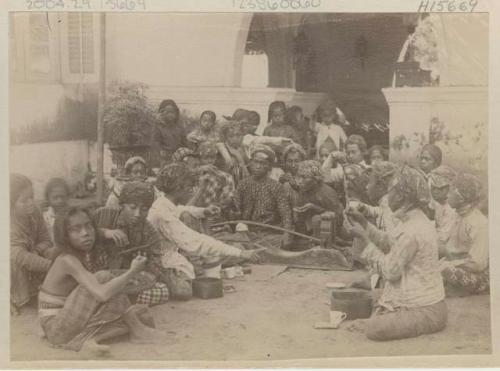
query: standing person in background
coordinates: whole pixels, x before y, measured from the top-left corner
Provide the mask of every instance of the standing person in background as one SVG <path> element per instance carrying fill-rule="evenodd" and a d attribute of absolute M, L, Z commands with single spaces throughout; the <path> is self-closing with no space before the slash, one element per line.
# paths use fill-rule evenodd
<path fill-rule="evenodd" d="M 28 303 L 38 292 L 38 288 L 49 268 L 60 251 L 53 245 L 46 227 L 42 214 L 35 204 L 33 189 L 33 185 L 30 179 L 23 175 L 12 173 L 10 177 L 10 266 L 11 274 L 10 291 L 11 313 L 18 314 L 20 308 Z"/>
<path fill-rule="evenodd" d="M 451 230 L 453 227 L 457 218 L 456 211 L 448 204 L 448 197 L 451 185 L 452 185 L 456 176 L 456 172 L 451 168 L 445 165 L 441 165 L 430 172 L 429 177 L 429 181 L 432 198 L 430 208 L 434 210 L 434 218 L 439 240 L 439 248 L 440 256 L 446 255 L 446 249 L 450 236 Z"/>
<path fill-rule="evenodd" d="M 270 104 L 268 112 L 268 122 L 271 124 L 265 128 L 263 135 L 271 137 L 281 137 L 288 138 L 297 143 L 301 141 L 300 133 L 299 133 L 297 128 L 291 123 L 285 121 L 286 113 L 286 106 L 284 102 L 280 101 L 275 101 Z"/>
<path fill-rule="evenodd" d="M 422 147 L 419 157 L 419 164 L 420 168 L 427 177 L 431 171 L 441 165 L 442 161 L 442 153 L 441 149 L 437 146 L 433 144 L 428 144 Z"/>
<path fill-rule="evenodd" d="M 154 139 L 159 148 L 161 161 L 160 168 L 163 164 L 172 162 L 172 156 L 178 147 L 188 147 L 188 143 L 184 127 L 180 121 L 180 111 L 175 101 L 170 99 L 162 101 L 159 107 L 160 121 L 156 124 L 154 132 Z"/>
<path fill-rule="evenodd" d="M 209 141 L 215 143 L 219 141 L 219 136 L 217 132 L 215 127 L 216 123 L 216 114 L 212 111 L 204 111 L 200 117 L 200 127 L 196 129 L 187 135 L 187 139 L 195 151 L 197 150 L 201 143 Z"/>
<path fill-rule="evenodd" d="M 68 207 L 68 199 L 70 195 L 70 191 L 69 186 L 65 180 L 61 178 L 51 178 L 46 185 L 45 190 L 45 199 L 49 208 L 43 213 L 44 220 L 52 242 L 54 242 L 53 228 L 56 217 L 59 214 L 63 211 Z"/>
<path fill-rule="evenodd" d="M 446 294 L 457 294 L 461 296 L 485 293 L 489 291 L 489 242 L 488 219 L 477 209 L 481 198 L 481 184 L 476 176 L 469 174 L 458 174 L 454 181 L 448 199 L 450 206 L 456 210 L 457 217 L 451 230 L 445 257 L 441 262 L 442 275 L 446 286 L 450 289 Z"/>
<path fill-rule="evenodd" d="M 348 124 L 344 117 L 339 114 L 337 107 L 334 101 L 330 99 L 328 99 L 321 104 L 317 109 L 318 121 L 314 127 L 316 137 L 315 144 L 318 156 L 319 158 L 319 150 L 325 142 L 331 142 L 332 146 L 332 151 L 345 151 L 345 144 L 347 137 L 342 126 Z"/>

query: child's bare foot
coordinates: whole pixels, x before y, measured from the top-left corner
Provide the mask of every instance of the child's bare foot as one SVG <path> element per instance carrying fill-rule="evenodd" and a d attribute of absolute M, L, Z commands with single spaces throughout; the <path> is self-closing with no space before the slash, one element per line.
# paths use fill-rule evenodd
<path fill-rule="evenodd" d="M 147 327 L 143 327 L 145 328 L 135 331 L 130 334 L 130 342 L 138 344 L 152 344 L 165 343 L 169 341 L 170 337 L 164 332 L 160 330 Z"/>
<path fill-rule="evenodd" d="M 82 347 L 80 351 L 85 355 L 83 356 L 94 357 L 104 357 L 109 356 L 111 352 L 111 348 L 107 345 L 99 344 L 94 340 L 96 339 L 90 339 L 85 342 Z"/>

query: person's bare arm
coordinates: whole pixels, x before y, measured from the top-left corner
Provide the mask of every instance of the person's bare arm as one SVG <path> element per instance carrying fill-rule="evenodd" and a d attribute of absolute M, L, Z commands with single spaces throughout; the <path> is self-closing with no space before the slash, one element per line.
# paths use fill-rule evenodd
<path fill-rule="evenodd" d="M 129 280 L 145 268 L 147 260 L 145 257 L 141 256 L 136 257 L 132 262 L 129 270 L 128 270 L 123 274 L 103 284 L 99 283 L 94 275 L 86 269 L 76 257 L 70 256 L 66 256 L 63 262 L 64 262 L 63 266 L 66 273 L 74 278 L 77 282 L 88 290 L 95 298 L 101 302 L 104 302 L 108 300 L 113 296 L 121 292 Z"/>

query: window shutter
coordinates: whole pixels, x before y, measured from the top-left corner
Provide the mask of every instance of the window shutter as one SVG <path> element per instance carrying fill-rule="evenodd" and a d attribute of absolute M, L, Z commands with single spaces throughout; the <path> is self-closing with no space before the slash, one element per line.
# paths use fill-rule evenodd
<path fill-rule="evenodd" d="M 63 28 L 63 69 L 64 81 L 69 82 L 93 82 L 97 81 L 98 49 L 98 31 L 97 27 L 98 23 L 95 18 L 95 14 L 89 13 L 68 13 L 66 16 L 67 27 Z"/>

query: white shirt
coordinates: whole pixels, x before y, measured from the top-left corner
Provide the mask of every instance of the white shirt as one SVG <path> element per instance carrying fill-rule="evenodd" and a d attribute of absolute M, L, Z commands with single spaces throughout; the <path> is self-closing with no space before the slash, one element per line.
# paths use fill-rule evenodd
<path fill-rule="evenodd" d="M 199 213 L 201 208 L 186 206 L 177 207 L 165 196 L 162 193 L 154 202 L 148 214 L 148 220 L 165 240 L 173 242 L 176 247 L 193 255 L 208 258 L 230 256 L 237 257 L 241 257 L 241 250 L 235 247 L 228 245 L 209 236 L 205 235 L 193 230 L 184 224 L 179 217 L 183 210 L 192 213 Z"/>
<path fill-rule="evenodd" d="M 337 148 L 335 149 L 339 151 L 345 150 L 345 144 L 347 137 L 342 127 L 336 124 L 327 125 L 320 123 L 315 123 L 314 128 L 316 135 L 316 141 L 315 148 L 316 146 L 318 157 L 319 155 L 319 150 L 321 146 L 326 140 L 329 136 Z"/>

